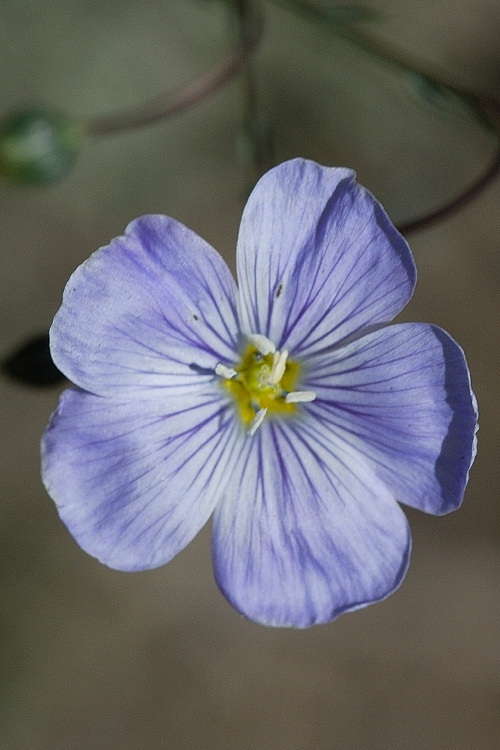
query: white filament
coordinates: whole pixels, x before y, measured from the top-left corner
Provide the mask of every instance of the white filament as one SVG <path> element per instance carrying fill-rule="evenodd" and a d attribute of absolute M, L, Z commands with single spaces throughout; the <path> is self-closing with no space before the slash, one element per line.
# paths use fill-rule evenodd
<path fill-rule="evenodd" d="M 275 385 L 279 384 L 284 374 L 286 367 L 286 362 L 288 355 L 288 350 L 283 350 L 280 352 L 275 352 L 273 357 L 273 361 L 271 373 L 269 380 L 270 384 Z"/>
<path fill-rule="evenodd" d="M 316 395 L 314 391 L 298 391 L 294 392 L 290 392 L 286 395 L 285 400 L 286 403 L 291 403 L 310 402 L 316 400 Z"/>
<path fill-rule="evenodd" d="M 276 345 L 265 336 L 261 334 L 248 334 L 247 337 L 249 341 L 253 344 L 262 355 L 274 354 L 276 350 Z"/>
<path fill-rule="evenodd" d="M 220 363 L 215 366 L 215 372 L 217 375 L 226 379 L 230 379 L 234 378 L 237 374 L 237 372 L 234 368 L 228 367 Z"/>
<path fill-rule="evenodd" d="M 259 427 L 262 423 L 265 417 L 268 410 L 267 408 L 262 408 L 257 411 L 247 431 L 249 436 L 253 436 Z"/>

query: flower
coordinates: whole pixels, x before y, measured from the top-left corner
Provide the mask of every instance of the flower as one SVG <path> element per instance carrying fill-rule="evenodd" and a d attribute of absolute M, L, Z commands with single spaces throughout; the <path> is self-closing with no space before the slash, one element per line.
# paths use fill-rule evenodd
<path fill-rule="evenodd" d="M 258 182 L 244 210 L 237 245 L 238 288 L 222 258 L 206 242 L 176 220 L 155 214 L 134 220 L 123 235 L 95 253 L 71 276 L 51 329 L 51 351 L 56 364 L 77 387 L 65 391 L 42 439 L 42 476 L 63 520 L 81 547 L 110 567 L 129 571 L 153 568 L 167 562 L 190 542 L 213 513 L 213 565 L 218 586 L 229 601 L 248 618 L 267 625 L 306 627 L 385 598 L 399 586 L 408 567 L 411 537 L 400 503 L 437 515 L 459 507 L 475 452 L 476 409 L 464 353 L 443 329 L 419 323 L 386 325 L 410 300 L 417 276 L 410 250 L 374 197 L 355 182 L 352 170 L 326 167 L 297 158 L 271 170 Z"/>

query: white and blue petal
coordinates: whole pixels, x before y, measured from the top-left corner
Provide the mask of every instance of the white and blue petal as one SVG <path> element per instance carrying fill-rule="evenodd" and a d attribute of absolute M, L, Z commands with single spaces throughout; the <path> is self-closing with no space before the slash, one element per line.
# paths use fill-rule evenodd
<path fill-rule="evenodd" d="M 351 169 L 327 168 L 303 159 L 295 159 L 280 165 L 263 176 L 252 193 L 244 210 L 238 239 L 237 260 L 242 331 L 262 333 L 275 343 L 278 349 L 285 348 L 302 358 L 320 352 L 368 328 L 389 322 L 407 303 L 413 292 L 416 276 L 413 260 L 407 243 L 394 227 L 381 206 L 368 191 L 356 184 Z"/>
<path fill-rule="evenodd" d="M 390 492 L 359 453 L 341 441 L 326 441 L 319 435 L 313 441 L 302 431 L 307 419 L 266 422 L 244 446 L 234 473 L 215 512 L 213 531 L 213 556 L 216 579 L 225 596 L 246 617 L 266 625 L 304 627 L 329 621 L 343 613 L 385 598 L 400 584 L 408 565 L 411 542 L 406 518 Z"/>
<path fill-rule="evenodd" d="M 95 253 L 75 271 L 66 286 L 62 305 L 55 317 L 51 330 L 51 352 L 56 365 L 72 381 L 81 388 L 100 395 L 116 395 L 128 397 L 158 398 L 158 390 L 168 389 L 169 395 L 188 392 L 210 381 L 217 362 L 233 362 L 237 346 L 236 285 L 225 262 L 213 248 L 185 226 L 165 216 L 149 215 L 133 221 L 127 228 L 126 233 Z"/>
<path fill-rule="evenodd" d="M 368 334 L 340 349 L 308 360 L 303 386 L 316 392 L 316 400 L 308 406 L 312 419 L 306 424 L 313 440 L 317 436 L 336 445 L 339 439 L 359 452 L 389 489 L 397 501 L 433 514 L 446 513 L 457 508 L 462 500 L 470 467 L 475 455 L 475 434 L 477 427 L 476 403 L 471 388 L 468 370 L 462 350 L 443 329 L 423 324 L 399 324 Z"/>
<path fill-rule="evenodd" d="M 354 182 L 354 172 L 295 159 L 272 170 L 259 181 L 244 210 L 237 247 L 239 292 L 224 261 L 211 246 L 181 224 L 165 216 L 145 216 L 129 224 L 125 234 L 97 252 L 72 275 L 51 330 L 51 351 L 57 365 L 78 387 L 65 392 L 42 440 L 42 476 L 63 520 L 81 547 L 110 567 L 125 570 L 148 569 L 167 562 L 192 539 L 214 511 L 213 556 L 217 583 L 230 602 L 247 617 L 267 625 L 306 627 L 385 598 L 400 585 L 408 566 L 411 543 L 409 528 L 399 502 L 433 513 L 446 513 L 460 505 L 475 452 L 477 413 L 463 351 L 442 329 L 417 323 L 383 327 L 409 302 L 415 283 L 415 269 L 409 248 L 372 195 Z M 296 405 L 294 414 L 260 408 L 246 435 L 236 395 L 222 381 L 243 375 L 237 364 L 242 335 L 269 345 L 285 368 L 286 357 L 300 365 L 297 387 L 287 398 Z"/>
<path fill-rule="evenodd" d="M 82 548 L 110 567 L 123 570 L 139 570 L 155 567 L 168 561 L 191 541 L 209 518 L 233 469 L 236 452 L 235 447 L 242 438 L 227 402 L 216 388 L 206 392 L 160 400 L 125 401 L 98 396 L 70 388 L 63 395 L 42 440 L 42 474 L 45 485 L 57 506 L 60 516 Z"/>

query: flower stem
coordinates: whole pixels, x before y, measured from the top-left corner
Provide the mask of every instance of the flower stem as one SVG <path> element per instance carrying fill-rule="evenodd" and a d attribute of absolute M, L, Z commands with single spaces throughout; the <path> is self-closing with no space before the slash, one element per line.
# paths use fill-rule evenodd
<path fill-rule="evenodd" d="M 265 114 L 260 107 L 255 72 L 251 61 L 249 61 L 242 72 L 241 78 L 243 115 L 242 120 L 242 134 L 241 138 L 242 152 L 249 169 L 249 189 L 253 188 L 257 180 L 274 165 L 272 141 L 269 125 Z M 248 13 L 249 0 L 233 0 L 231 17 L 236 28 L 236 36 L 243 45 L 247 32 L 247 26 L 245 19 Z"/>
<path fill-rule="evenodd" d="M 495 134 L 496 144 L 494 155 L 482 174 L 478 177 L 460 193 L 437 208 L 429 211 L 421 216 L 409 220 L 398 225 L 399 230 L 406 234 L 424 229 L 449 217 L 463 208 L 478 196 L 500 173 L 500 102 L 487 94 L 463 87 L 457 80 L 435 69 L 425 62 L 393 45 L 384 42 L 349 24 L 332 25 L 331 20 L 325 10 L 306 0 L 272 0 L 274 4 L 287 9 L 309 20 L 328 27 L 330 31 L 350 43 L 381 60 L 405 71 L 417 73 L 454 94 L 470 107 L 480 121 Z"/>
<path fill-rule="evenodd" d="M 200 77 L 183 87 L 161 94 L 138 106 L 114 113 L 89 119 L 84 123 L 87 135 L 93 137 L 104 136 L 120 132 L 129 131 L 161 121 L 195 105 L 218 90 L 243 70 L 261 38 L 263 27 L 263 17 L 257 4 L 246 0 L 238 3 L 240 16 L 241 30 L 237 43 L 228 58 Z"/>
<path fill-rule="evenodd" d="M 466 188 L 463 192 L 456 196 L 440 207 L 429 212 L 419 217 L 407 221 L 398 225 L 397 228 L 403 234 L 419 231 L 448 218 L 462 209 L 478 196 L 492 181 L 496 177 L 500 174 L 500 142 L 496 150 L 494 157 L 489 166 L 477 180 Z"/>

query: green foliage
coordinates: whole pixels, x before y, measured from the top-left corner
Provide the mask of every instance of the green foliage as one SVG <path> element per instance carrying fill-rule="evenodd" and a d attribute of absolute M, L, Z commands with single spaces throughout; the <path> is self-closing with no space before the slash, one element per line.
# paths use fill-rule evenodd
<path fill-rule="evenodd" d="M 0 126 L 0 174 L 10 182 L 25 185 L 47 184 L 57 181 L 70 171 L 83 145 L 85 132 L 80 124 L 63 114 L 40 108 L 31 108 L 15 114 L 6 119 Z"/>
<path fill-rule="evenodd" d="M 346 5 L 326 4 L 318 5 L 302 0 L 280 0 L 279 4 L 293 11 L 312 21 L 318 22 L 333 29 L 339 29 L 355 23 L 372 22 L 383 20 L 384 16 L 380 11 L 360 5 Z"/>

